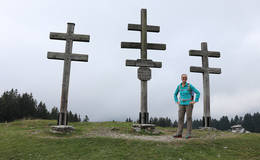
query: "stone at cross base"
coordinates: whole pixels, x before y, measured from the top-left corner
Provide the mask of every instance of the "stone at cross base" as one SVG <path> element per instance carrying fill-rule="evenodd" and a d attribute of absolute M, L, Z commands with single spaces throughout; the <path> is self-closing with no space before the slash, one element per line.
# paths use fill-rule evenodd
<path fill-rule="evenodd" d="M 203 75 L 203 104 L 204 108 L 203 115 L 203 127 L 207 128 L 210 127 L 210 122 L 211 118 L 210 113 L 210 89 L 209 78 L 209 74 L 221 74 L 221 68 L 210 68 L 209 66 L 208 57 L 212 57 L 219 58 L 220 56 L 220 52 L 214 51 L 208 51 L 207 44 L 206 42 L 202 42 L 201 45 L 201 50 L 190 50 L 189 53 L 190 56 L 198 56 L 202 57 L 202 67 L 197 67 L 191 66 L 190 68 L 190 72 L 202 73 Z"/>
<path fill-rule="evenodd" d="M 139 116 L 139 123 L 142 124 L 147 124 L 143 126 L 149 128 L 151 128 L 155 127 L 153 126 L 155 125 L 149 124 L 149 117 L 147 99 L 147 81 L 151 79 L 151 67 L 154 68 L 161 68 L 162 64 L 161 62 L 155 62 L 150 59 L 147 59 L 147 51 L 148 49 L 155 50 L 166 50 L 166 44 L 148 43 L 147 42 L 147 32 L 159 32 L 161 27 L 157 26 L 147 25 L 147 13 L 146 9 L 141 9 L 141 24 L 128 24 L 128 30 L 136 31 L 140 31 L 141 33 L 141 42 L 121 42 L 121 48 L 138 49 L 142 50 L 141 51 L 141 59 L 133 60 L 126 60 L 126 66 L 140 67 L 138 69 L 138 78 L 141 82 L 141 104 Z"/>
<path fill-rule="evenodd" d="M 88 55 L 78 54 L 76 54 L 72 53 L 73 41 L 84 42 L 89 42 L 90 38 L 90 35 L 74 34 L 74 28 L 75 24 L 73 23 L 67 23 L 67 33 L 63 33 L 51 32 L 50 35 L 50 39 L 61 40 L 65 40 L 66 42 L 65 53 L 55 52 L 48 52 L 47 58 L 50 59 L 64 60 L 63 76 L 62 87 L 61 100 L 59 117 L 58 118 L 58 125 L 56 129 L 62 131 L 62 130 L 67 131 L 67 129 L 69 129 L 73 130 L 71 126 L 67 126 L 68 124 L 68 112 L 67 108 L 68 102 L 69 82 L 70 76 L 71 61 L 89 62 L 88 61 Z"/>
<path fill-rule="evenodd" d="M 71 132 L 75 130 L 75 128 L 71 126 L 67 125 L 59 125 L 55 126 L 51 126 L 51 130 L 49 130 L 53 133 L 62 133 L 60 134 Z"/>

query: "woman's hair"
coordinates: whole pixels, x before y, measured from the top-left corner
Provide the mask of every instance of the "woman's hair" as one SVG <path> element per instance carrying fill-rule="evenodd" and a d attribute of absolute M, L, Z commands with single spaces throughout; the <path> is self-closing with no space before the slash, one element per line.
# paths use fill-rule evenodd
<path fill-rule="evenodd" d="M 181 78 L 184 76 L 188 77 L 187 74 L 183 74 L 182 73 Z"/>

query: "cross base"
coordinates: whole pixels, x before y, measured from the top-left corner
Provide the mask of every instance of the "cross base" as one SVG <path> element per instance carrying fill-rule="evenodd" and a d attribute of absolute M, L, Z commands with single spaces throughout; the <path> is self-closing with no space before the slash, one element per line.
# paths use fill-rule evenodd
<path fill-rule="evenodd" d="M 132 129 L 134 132 L 141 133 L 146 133 L 154 135 L 159 135 L 161 132 L 155 129 L 155 125 L 153 124 L 134 124 L 132 125 Z"/>
<path fill-rule="evenodd" d="M 149 124 L 149 113 L 147 112 L 139 112 L 139 124 Z"/>
<path fill-rule="evenodd" d="M 204 117 L 203 115 L 203 127 L 209 127 L 210 125 L 211 117 Z"/>
<path fill-rule="evenodd" d="M 75 130 L 76 129 L 71 126 L 65 125 L 59 125 L 57 126 L 51 126 L 51 130 L 49 130 L 53 133 L 61 133 L 61 134 L 65 133 L 69 133 Z"/>
<path fill-rule="evenodd" d="M 208 131 L 217 131 L 217 129 L 212 127 L 199 127 L 199 130 Z"/>
<path fill-rule="evenodd" d="M 57 126 L 58 125 L 68 125 L 68 113 L 66 114 L 66 118 L 65 117 L 65 113 L 64 112 L 60 112 L 58 116 Z M 59 124 L 60 120 L 60 116 L 61 118 L 61 124 Z M 66 119 L 66 123 L 65 120 Z"/>

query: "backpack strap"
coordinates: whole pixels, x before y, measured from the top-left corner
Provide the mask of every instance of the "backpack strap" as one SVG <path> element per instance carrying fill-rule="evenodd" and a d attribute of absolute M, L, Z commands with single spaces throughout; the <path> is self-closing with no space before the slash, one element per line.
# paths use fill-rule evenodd
<path fill-rule="evenodd" d="M 192 101 L 194 99 L 193 90 L 192 92 L 189 82 L 188 84 L 188 89 L 190 92 L 192 99 L 191 97 Z"/>

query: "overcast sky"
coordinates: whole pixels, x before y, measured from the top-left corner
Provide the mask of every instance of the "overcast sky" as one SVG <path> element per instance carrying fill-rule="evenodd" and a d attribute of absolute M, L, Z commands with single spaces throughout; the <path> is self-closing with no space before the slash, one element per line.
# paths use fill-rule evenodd
<path fill-rule="evenodd" d="M 160 33 L 148 33 L 148 42 L 159 43 L 167 43 L 167 51 L 148 51 L 148 58 L 153 60 L 162 62 L 162 68 L 152 68 L 152 78 L 148 83 L 148 111 L 151 116 L 169 117 L 173 120 L 177 118 L 178 108 L 173 99 L 173 93 L 180 82 L 180 76 L 183 72 L 188 74 L 188 81 L 196 87 L 201 93 L 200 103 L 195 104 L 193 112 L 193 119 L 201 118 L 203 114 L 203 94 L 202 73 L 189 73 L 190 66 L 201 66 L 201 57 L 189 57 L 189 49 L 200 49 L 200 42 L 208 42 L 208 50 L 221 52 L 221 58 L 209 58 L 210 67 L 222 68 L 222 75 L 210 75 L 211 113 L 213 118 L 218 118 L 224 115 L 233 116 L 237 114 L 242 116 L 246 113 L 252 113 L 260 111 L 260 22 L 260 0 L 254 0 L 189 0 L 160 0 L 95 0 L 91 1 L 81 0 L 74 1 L 68 0 L 59 1 L 49 0 L 42 1 L 30 0 L 10 0 L 6 1 L 0 0 L 0 17 L 1 21 L 0 38 L 1 49 L 0 60 L 0 94 L 13 88 L 17 89 L 21 93 L 32 93 L 37 100 L 45 102 L 49 110 L 54 106 L 60 107 L 60 102 L 63 66 L 63 61 L 47 59 L 47 51 L 65 52 L 65 41 L 49 39 L 49 32 L 66 32 L 68 22 L 75 22 L 75 34 L 90 34 L 90 43 L 74 42 L 73 47 L 73 53 L 89 54 L 89 62 L 72 62 L 70 79 L 69 98 L 68 110 L 78 113 L 83 117 L 86 113 L 92 121 L 124 120 L 128 117 L 137 120 L 140 109 L 140 82 L 137 78 L 137 67 L 125 67 L 125 59 L 140 59 L 140 50 L 120 49 L 120 41 L 140 41 L 140 33 L 126 30 L 128 23 L 140 24 L 140 8 L 147 8 L 148 25 L 160 25 Z"/>

